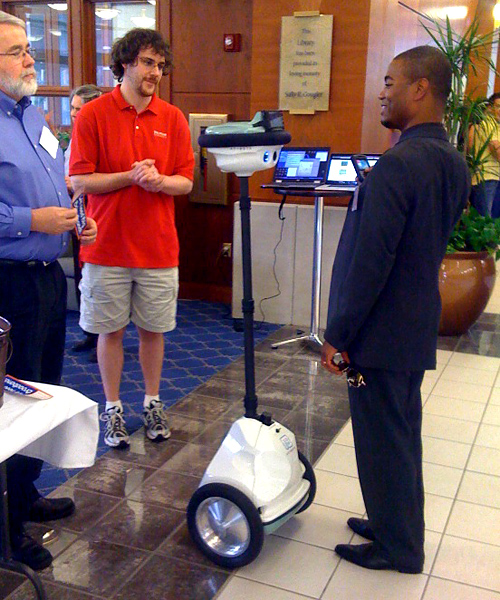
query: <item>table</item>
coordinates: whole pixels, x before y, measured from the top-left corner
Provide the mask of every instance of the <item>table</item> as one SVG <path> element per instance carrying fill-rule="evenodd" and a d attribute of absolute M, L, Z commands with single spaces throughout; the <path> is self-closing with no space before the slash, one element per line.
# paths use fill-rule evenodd
<path fill-rule="evenodd" d="M 342 191 L 326 191 L 289 189 L 281 188 L 277 188 L 272 191 L 283 196 L 314 197 L 314 229 L 313 252 L 312 290 L 310 330 L 308 334 L 298 336 L 272 344 L 271 348 L 275 349 L 284 345 L 299 341 L 305 341 L 311 344 L 314 349 L 320 350 L 323 344 L 319 336 L 321 289 L 322 252 L 323 238 L 324 197 L 344 197 L 350 192 Z"/>
<path fill-rule="evenodd" d="M 99 434 L 98 404 L 76 391 L 66 387 L 39 383 L 32 383 L 38 388 L 53 395 L 49 400 L 36 400 L 4 392 L 4 406 L 0 409 L 0 491 L 2 498 L 0 513 L 2 552 L 0 567 L 5 569 L 23 574 L 30 579 L 40 600 L 45 600 L 46 596 L 41 581 L 36 573 L 29 567 L 12 559 L 9 533 L 8 516 L 7 482 L 5 460 L 16 453 L 44 460 L 57 467 L 68 468 L 88 467 L 94 464 Z"/>

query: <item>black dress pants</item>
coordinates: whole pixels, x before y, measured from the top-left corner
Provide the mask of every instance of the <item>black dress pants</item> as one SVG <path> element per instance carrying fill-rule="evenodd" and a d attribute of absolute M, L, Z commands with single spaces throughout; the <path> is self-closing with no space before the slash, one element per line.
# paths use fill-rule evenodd
<path fill-rule="evenodd" d="M 425 371 L 412 371 L 404 372 L 373 369 L 356 366 L 365 378 L 366 386 L 359 388 L 349 387 L 349 397 L 359 478 L 368 517 L 377 542 L 397 567 L 422 568 L 424 560 L 424 492 L 422 470 L 422 447 L 421 434 L 422 410 L 420 388 Z"/>
<path fill-rule="evenodd" d="M 57 261 L 45 266 L 41 263 L 34 265 L 27 263 L 12 264 L 0 261 L 0 315 L 8 320 L 12 326 L 10 334 L 13 352 L 6 369 L 7 373 L 21 379 L 54 384 L 59 384 L 61 379 L 65 342 L 66 300 L 67 292 L 66 279 L 61 267 Z M 10 530 L 12 536 L 20 535 L 23 529 L 22 523 L 27 519 L 29 507 L 40 496 L 33 483 L 39 477 L 43 463 L 41 460 L 14 454 L 7 462 Z"/>

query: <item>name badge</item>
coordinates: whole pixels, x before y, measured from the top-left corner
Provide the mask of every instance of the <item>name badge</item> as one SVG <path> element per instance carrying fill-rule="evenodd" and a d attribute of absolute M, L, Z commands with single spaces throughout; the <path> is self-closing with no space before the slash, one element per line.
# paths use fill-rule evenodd
<path fill-rule="evenodd" d="M 353 212 L 357 210 L 358 206 L 359 186 L 358 184 L 354 192 L 352 201 L 351 210 Z"/>
<path fill-rule="evenodd" d="M 50 155 L 54 159 L 56 159 L 59 143 L 56 137 L 52 133 L 48 127 L 44 126 L 40 138 L 39 143 Z"/>

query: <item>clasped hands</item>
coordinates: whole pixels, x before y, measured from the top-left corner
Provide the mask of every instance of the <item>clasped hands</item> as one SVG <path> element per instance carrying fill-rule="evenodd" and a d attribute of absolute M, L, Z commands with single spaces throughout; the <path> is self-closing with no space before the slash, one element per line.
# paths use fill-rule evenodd
<path fill-rule="evenodd" d="M 143 159 L 145 160 L 133 162 L 130 174 L 132 183 L 141 187 L 145 190 L 151 192 L 161 192 L 164 184 L 165 176 L 160 174 L 155 166 L 155 159 Z"/>

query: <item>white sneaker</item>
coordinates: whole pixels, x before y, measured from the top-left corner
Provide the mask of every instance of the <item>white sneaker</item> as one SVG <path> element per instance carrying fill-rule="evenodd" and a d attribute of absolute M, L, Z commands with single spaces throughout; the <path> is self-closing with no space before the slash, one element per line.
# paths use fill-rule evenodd
<path fill-rule="evenodd" d="M 143 418 L 145 425 L 147 437 L 151 440 L 157 442 L 163 441 L 167 439 L 171 436 L 171 433 L 163 407 L 163 403 L 159 400 L 152 400 L 149 405 L 149 407 L 144 407 Z"/>
<path fill-rule="evenodd" d="M 125 422 L 123 416 L 123 410 L 119 407 L 113 407 L 108 409 L 100 415 L 100 419 L 106 423 L 106 429 L 104 435 L 104 442 L 109 446 L 113 448 L 124 448 L 129 446 L 129 435 L 125 426 Z"/>

